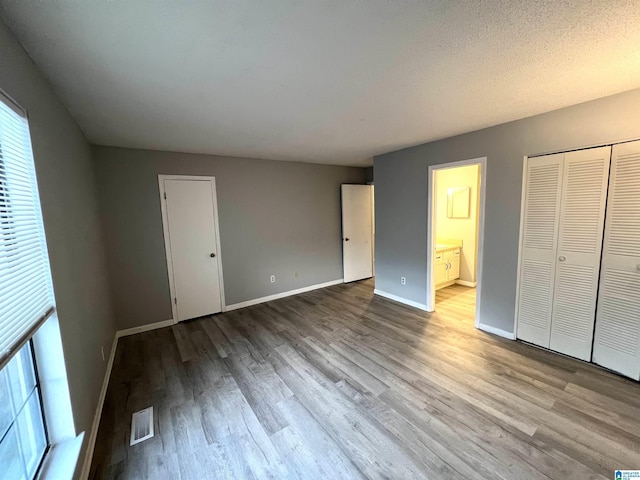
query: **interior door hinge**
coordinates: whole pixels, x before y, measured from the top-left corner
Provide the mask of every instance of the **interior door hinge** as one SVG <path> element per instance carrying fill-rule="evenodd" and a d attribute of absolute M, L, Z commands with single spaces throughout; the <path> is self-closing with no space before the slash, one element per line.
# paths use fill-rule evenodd
<path fill-rule="evenodd" d="M 177 304 L 177 297 L 174 297 L 174 303 Z"/>
<path fill-rule="evenodd" d="M 166 201 L 167 197 L 166 192 L 164 192 L 164 198 Z"/>

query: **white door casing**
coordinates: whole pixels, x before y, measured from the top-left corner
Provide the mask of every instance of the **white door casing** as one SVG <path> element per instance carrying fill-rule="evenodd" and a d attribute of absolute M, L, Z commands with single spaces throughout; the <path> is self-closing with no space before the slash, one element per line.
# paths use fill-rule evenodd
<path fill-rule="evenodd" d="M 217 208 L 215 192 L 215 179 L 211 177 L 192 177 L 164 176 L 160 175 L 159 179 L 163 209 L 163 219 L 173 314 L 175 322 L 220 312 L 224 307 L 223 295 L 220 247 L 217 218 Z"/>
<path fill-rule="evenodd" d="M 517 320 L 517 338 L 549 349 L 553 297 L 557 252 L 558 223 L 559 218 L 564 154 L 556 154 L 542 157 L 528 158 L 525 164 L 525 182 L 523 196 L 523 217 L 522 221 L 517 306 L 516 312 Z"/>
<path fill-rule="evenodd" d="M 342 214 L 343 274 L 345 283 L 372 277 L 373 273 L 372 230 L 372 185 L 351 185 L 343 184 L 341 188 Z"/>
<path fill-rule="evenodd" d="M 427 182 L 429 193 L 427 203 L 427 270 L 426 311 L 431 312 L 435 311 L 436 285 L 436 275 L 435 248 L 437 239 L 435 230 L 437 201 L 437 179 L 436 170 L 454 168 L 471 165 L 478 165 L 479 178 L 478 189 L 478 216 L 476 242 L 476 284 L 475 327 L 496 333 L 496 329 L 483 323 L 479 313 L 481 312 L 483 267 L 484 235 L 487 173 L 487 157 L 477 158 L 428 166 L 428 173 Z M 500 335 L 515 339 L 515 332 L 506 332 L 500 331 Z"/>
<path fill-rule="evenodd" d="M 610 160 L 612 147 L 601 147 L 569 152 L 564 155 L 558 235 L 557 260 L 553 293 L 553 304 L 549 349 L 587 361 L 591 360 L 592 345 L 599 275 Z"/>
<path fill-rule="evenodd" d="M 613 145 L 611 169 L 602 258 L 600 286 L 598 297 L 593 355 L 593 362 L 638 380 L 640 379 L 640 141 Z"/>

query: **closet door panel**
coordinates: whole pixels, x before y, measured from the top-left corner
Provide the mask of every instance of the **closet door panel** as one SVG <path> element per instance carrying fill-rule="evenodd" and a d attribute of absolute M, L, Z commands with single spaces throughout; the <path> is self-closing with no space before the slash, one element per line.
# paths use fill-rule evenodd
<path fill-rule="evenodd" d="M 611 152 L 611 147 L 602 147 L 566 153 L 563 167 L 562 194 L 559 219 L 557 261 L 554 285 L 550 346 L 552 350 L 587 361 L 591 360 L 591 355 L 604 225 L 604 219 Z"/>
<path fill-rule="evenodd" d="M 594 362 L 635 379 L 640 379 L 640 142 L 632 142 L 613 146 L 613 151 L 602 260 L 602 269 L 597 308 L 593 358 Z"/>
<path fill-rule="evenodd" d="M 562 171 L 564 154 L 558 154 L 541 157 L 529 158 L 526 163 L 526 171 L 522 226 L 517 305 L 516 313 L 517 319 L 517 337 L 525 341 L 548 348 L 550 339 L 550 332 L 555 273 Z"/>

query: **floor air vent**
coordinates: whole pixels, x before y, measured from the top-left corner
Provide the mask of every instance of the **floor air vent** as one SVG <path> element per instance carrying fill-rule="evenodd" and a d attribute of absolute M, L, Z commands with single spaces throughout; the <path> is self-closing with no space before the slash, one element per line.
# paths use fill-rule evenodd
<path fill-rule="evenodd" d="M 132 419 L 130 445 L 134 445 L 154 436 L 153 417 L 153 407 L 149 407 L 134 413 L 133 412 Z"/>

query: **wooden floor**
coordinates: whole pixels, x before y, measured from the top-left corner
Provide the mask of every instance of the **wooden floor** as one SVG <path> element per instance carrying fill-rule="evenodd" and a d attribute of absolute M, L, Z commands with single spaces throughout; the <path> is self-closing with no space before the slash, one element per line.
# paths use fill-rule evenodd
<path fill-rule="evenodd" d="M 640 469 L 640 385 L 581 362 L 483 333 L 473 327 L 474 289 L 454 285 L 437 293 L 437 314 L 431 315 L 373 295 L 373 281 L 332 287 L 162 329 L 120 339 L 96 445 L 90 478 L 157 479 L 271 478 L 276 479 L 428 478 L 433 479 L 612 479 L 614 469 Z M 128 445 L 131 413 L 151 405 L 155 407 L 155 437 L 132 447 Z"/>

